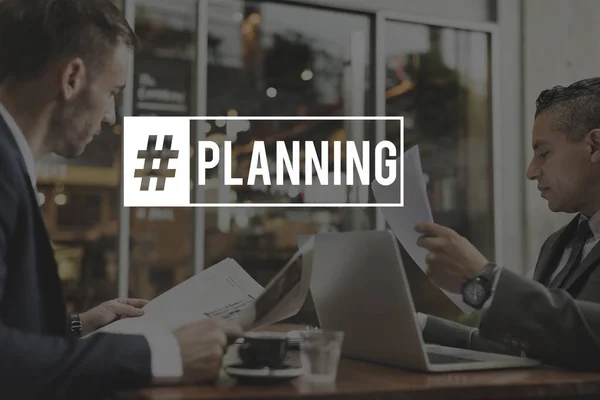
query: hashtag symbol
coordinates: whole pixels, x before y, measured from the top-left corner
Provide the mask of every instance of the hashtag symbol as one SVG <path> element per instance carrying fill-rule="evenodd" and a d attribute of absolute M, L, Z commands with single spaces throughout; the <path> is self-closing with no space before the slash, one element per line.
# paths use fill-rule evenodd
<path fill-rule="evenodd" d="M 157 135 L 151 135 L 148 139 L 146 150 L 138 150 L 138 159 L 144 159 L 144 167 L 135 171 L 134 177 L 138 178 L 142 178 L 140 190 L 148 192 L 151 179 L 157 179 L 156 190 L 163 191 L 166 183 L 166 179 L 175 177 L 176 169 L 169 169 L 168 165 L 170 160 L 178 158 L 179 150 L 171 150 L 172 141 L 173 135 L 165 135 L 162 150 L 156 149 L 157 139 Z M 160 160 L 159 168 L 154 170 L 153 166 L 154 160 Z"/>

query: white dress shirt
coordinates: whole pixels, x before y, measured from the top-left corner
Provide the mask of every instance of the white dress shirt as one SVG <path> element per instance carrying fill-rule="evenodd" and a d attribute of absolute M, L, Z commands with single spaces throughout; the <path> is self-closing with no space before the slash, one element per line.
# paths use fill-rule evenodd
<path fill-rule="evenodd" d="M 179 382 L 183 374 L 183 368 L 179 345 L 174 335 L 170 334 L 164 335 L 145 335 L 151 352 L 151 368 L 154 384 L 170 384 Z M 37 193 L 35 162 L 33 154 L 30 147 L 21 130 L 14 119 L 0 102 L 0 115 L 4 120 L 15 139 L 25 162 L 28 174 L 31 180 L 34 191 Z"/>

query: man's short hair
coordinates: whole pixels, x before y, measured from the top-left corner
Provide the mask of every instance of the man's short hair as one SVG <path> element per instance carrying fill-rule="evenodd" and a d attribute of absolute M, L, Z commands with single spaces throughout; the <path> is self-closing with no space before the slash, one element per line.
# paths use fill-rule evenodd
<path fill-rule="evenodd" d="M 120 42 L 135 50 L 138 44 L 138 39 L 117 6 L 110 0 L 0 0 L 0 83 L 9 78 L 23 80 L 37 77 L 52 63 L 69 57 L 81 57 L 92 72 L 103 66 L 109 50 Z"/>
<path fill-rule="evenodd" d="M 536 117 L 541 114 L 546 112 L 553 113 L 556 117 L 556 128 L 566 134 L 568 139 L 572 141 L 579 141 L 591 130 L 600 128 L 600 78 L 590 78 L 578 81 L 566 87 L 558 86 L 542 91 L 539 96 L 536 102 Z"/>

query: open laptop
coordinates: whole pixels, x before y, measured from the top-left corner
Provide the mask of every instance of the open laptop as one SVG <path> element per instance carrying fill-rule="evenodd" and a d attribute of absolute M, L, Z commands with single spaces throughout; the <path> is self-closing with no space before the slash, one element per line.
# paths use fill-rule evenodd
<path fill-rule="evenodd" d="M 322 329 L 345 331 L 345 336 L 342 353 L 346 357 L 396 366 L 413 370 L 436 372 L 530 367 L 539 365 L 538 361 L 519 357 L 425 344 L 422 337 L 396 238 L 391 231 L 357 231 L 344 233 L 330 233 L 316 235 L 312 260 L 311 290 L 317 315 Z"/>

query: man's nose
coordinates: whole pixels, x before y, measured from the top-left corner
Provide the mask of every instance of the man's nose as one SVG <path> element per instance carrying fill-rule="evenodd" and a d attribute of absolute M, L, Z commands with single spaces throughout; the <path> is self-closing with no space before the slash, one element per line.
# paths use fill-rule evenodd
<path fill-rule="evenodd" d="M 531 162 L 528 167 L 526 174 L 527 179 L 532 180 L 538 179 L 540 172 L 538 167 L 533 164 L 535 163 Z"/>
<path fill-rule="evenodd" d="M 103 118 L 102 123 L 112 126 L 116 123 L 116 105 L 114 100 L 111 100 L 110 104 L 105 113 Z"/>
<path fill-rule="evenodd" d="M 111 113 L 106 113 L 102 121 L 102 122 L 111 126 L 113 126 L 116 122 L 116 118 L 114 113 L 110 112 Z"/>

